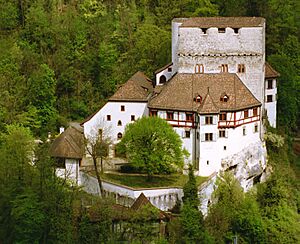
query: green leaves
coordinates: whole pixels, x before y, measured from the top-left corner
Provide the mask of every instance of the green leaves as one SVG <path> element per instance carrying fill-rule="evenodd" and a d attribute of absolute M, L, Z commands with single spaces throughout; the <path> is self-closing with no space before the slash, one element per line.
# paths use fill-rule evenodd
<path fill-rule="evenodd" d="M 163 173 L 169 173 L 177 167 L 181 168 L 183 165 L 183 151 L 181 147 L 182 143 L 180 138 L 170 125 L 164 120 L 156 117 L 143 117 L 134 123 L 127 125 L 124 136 L 121 141 L 119 147 L 126 151 L 128 159 L 133 165 L 145 172 L 150 176 L 154 174 Z"/>

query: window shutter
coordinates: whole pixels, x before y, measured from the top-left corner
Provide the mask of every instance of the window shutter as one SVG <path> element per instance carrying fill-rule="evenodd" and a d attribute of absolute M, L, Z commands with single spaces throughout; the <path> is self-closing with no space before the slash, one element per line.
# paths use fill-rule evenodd
<path fill-rule="evenodd" d="M 228 130 L 225 130 L 225 137 L 228 138 Z"/>
<path fill-rule="evenodd" d="M 217 124 L 217 116 L 213 116 L 213 124 Z"/>
<path fill-rule="evenodd" d="M 216 141 L 217 139 L 217 133 L 213 133 L 213 141 Z"/>
<path fill-rule="evenodd" d="M 183 129 L 182 134 L 182 138 L 185 138 L 185 131 Z"/>
<path fill-rule="evenodd" d="M 205 116 L 202 116 L 200 117 L 201 125 L 205 125 Z"/>
<path fill-rule="evenodd" d="M 201 141 L 204 142 L 205 140 L 205 133 L 201 133 Z"/>

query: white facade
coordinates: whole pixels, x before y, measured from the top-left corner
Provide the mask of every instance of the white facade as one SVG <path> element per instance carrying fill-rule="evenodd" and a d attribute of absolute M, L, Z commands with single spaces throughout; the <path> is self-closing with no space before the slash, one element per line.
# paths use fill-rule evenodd
<path fill-rule="evenodd" d="M 63 168 L 56 168 L 56 175 L 61 178 L 63 179 L 67 179 L 71 184 L 77 185 L 81 185 L 81 178 L 79 175 L 80 166 L 79 165 L 79 159 L 72 159 L 66 158 L 64 164 L 65 167 Z"/>
<path fill-rule="evenodd" d="M 102 128 L 105 137 L 109 137 L 114 144 L 118 142 L 121 138 L 124 133 L 126 125 L 133 122 L 139 118 L 143 116 L 148 116 L 148 112 L 147 103 L 141 102 L 116 102 L 108 101 L 91 119 L 84 123 L 84 134 L 86 138 L 97 134 L 99 129 Z"/>
<path fill-rule="evenodd" d="M 277 94 L 276 79 L 267 79 L 265 82 L 265 109 L 267 117 L 269 122 L 272 127 L 276 128 L 276 126 L 277 118 L 276 120 L 277 115 L 276 111 L 277 105 Z"/>

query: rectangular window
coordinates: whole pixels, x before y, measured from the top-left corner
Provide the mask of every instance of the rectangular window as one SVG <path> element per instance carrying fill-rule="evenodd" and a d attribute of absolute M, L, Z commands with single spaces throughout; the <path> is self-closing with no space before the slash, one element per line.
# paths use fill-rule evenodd
<path fill-rule="evenodd" d="M 107 115 L 107 121 L 111 121 L 111 115 Z"/>
<path fill-rule="evenodd" d="M 257 108 L 253 108 L 253 115 L 254 117 L 258 115 L 258 109 Z"/>
<path fill-rule="evenodd" d="M 246 134 L 246 128 L 243 128 L 243 136 L 247 135 Z"/>
<path fill-rule="evenodd" d="M 131 115 L 131 121 L 135 121 L 135 115 Z"/>
<path fill-rule="evenodd" d="M 186 121 L 192 121 L 193 119 L 193 115 L 191 114 L 186 114 Z"/>
<path fill-rule="evenodd" d="M 267 89 L 273 89 L 273 80 L 267 80 Z"/>
<path fill-rule="evenodd" d="M 223 28 L 218 28 L 218 32 L 221 33 L 225 33 L 225 30 L 227 29 Z"/>
<path fill-rule="evenodd" d="M 272 95 L 267 95 L 267 103 L 272 102 L 273 102 L 273 98 Z"/>
<path fill-rule="evenodd" d="M 221 113 L 219 116 L 219 121 L 226 121 L 226 113 Z"/>
<path fill-rule="evenodd" d="M 121 110 L 122 112 L 125 111 L 125 106 L 123 105 L 121 105 Z"/>
<path fill-rule="evenodd" d="M 249 116 L 249 110 L 244 110 L 244 119 L 248 118 Z"/>
<path fill-rule="evenodd" d="M 150 110 L 150 116 L 153 117 L 157 116 L 157 110 Z"/>
<path fill-rule="evenodd" d="M 238 64 L 238 73 L 245 73 L 245 65 L 243 64 Z"/>
<path fill-rule="evenodd" d="M 205 133 L 205 141 L 213 141 L 213 133 Z"/>
<path fill-rule="evenodd" d="M 221 138 L 225 138 L 226 136 L 225 130 L 220 130 L 219 133 L 219 137 Z"/>
<path fill-rule="evenodd" d="M 167 120 L 173 120 L 173 112 L 167 112 Z"/>
<path fill-rule="evenodd" d="M 195 73 L 204 73 L 204 68 L 203 64 L 196 64 L 195 69 Z"/>
<path fill-rule="evenodd" d="M 211 116 L 206 116 L 205 119 L 205 124 L 208 125 L 213 124 L 213 117 Z"/>
<path fill-rule="evenodd" d="M 257 133 L 258 131 L 258 125 L 255 125 L 254 128 L 254 132 Z"/>
<path fill-rule="evenodd" d="M 185 131 L 185 138 L 190 138 L 190 131 Z"/>
<path fill-rule="evenodd" d="M 172 67 L 168 67 L 168 72 L 172 72 Z"/>
<path fill-rule="evenodd" d="M 228 65 L 226 64 L 222 64 L 221 67 L 221 72 L 228 72 Z"/>

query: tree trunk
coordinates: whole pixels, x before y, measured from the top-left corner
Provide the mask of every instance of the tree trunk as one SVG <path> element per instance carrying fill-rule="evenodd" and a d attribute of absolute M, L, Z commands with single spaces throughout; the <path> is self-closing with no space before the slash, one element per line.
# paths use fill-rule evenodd
<path fill-rule="evenodd" d="M 97 158 L 94 158 L 93 156 L 93 162 L 96 175 L 96 176 L 98 183 L 100 191 L 100 197 L 103 197 L 103 192 L 102 181 L 100 177 L 100 175 L 98 169 L 97 162 Z"/>
<path fill-rule="evenodd" d="M 104 172 L 103 167 L 103 157 L 101 157 L 100 160 L 101 174 L 105 173 Z"/>

